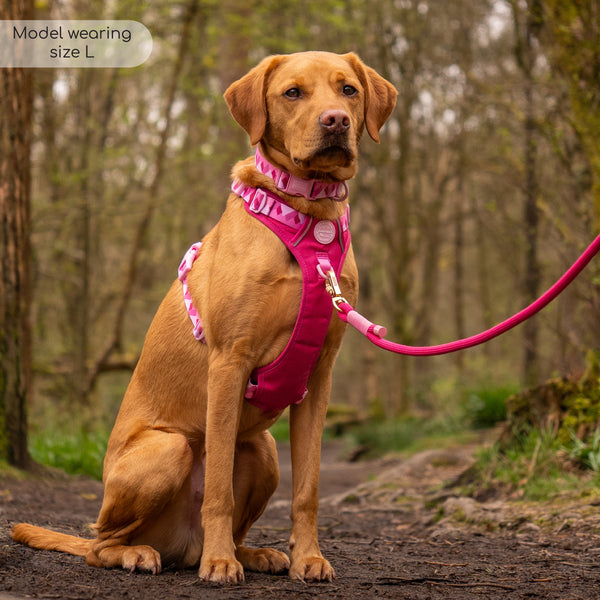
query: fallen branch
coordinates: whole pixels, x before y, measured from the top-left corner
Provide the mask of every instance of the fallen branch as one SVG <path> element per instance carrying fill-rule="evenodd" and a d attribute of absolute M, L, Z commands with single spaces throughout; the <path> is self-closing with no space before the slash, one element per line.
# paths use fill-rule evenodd
<path fill-rule="evenodd" d="M 430 561 L 424 561 L 423 560 L 424 564 L 428 564 L 436 566 L 457 567 L 463 567 L 468 565 L 468 563 L 449 563 Z"/>
<path fill-rule="evenodd" d="M 379 578 L 375 583 L 379 585 L 410 585 L 421 584 L 444 585 L 460 588 L 479 587 L 489 587 L 508 590 L 509 591 L 515 591 L 517 588 L 503 584 L 488 582 L 455 583 L 443 578 L 429 577 L 410 578 L 390 577 L 386 577 L 384 578 Z"/>

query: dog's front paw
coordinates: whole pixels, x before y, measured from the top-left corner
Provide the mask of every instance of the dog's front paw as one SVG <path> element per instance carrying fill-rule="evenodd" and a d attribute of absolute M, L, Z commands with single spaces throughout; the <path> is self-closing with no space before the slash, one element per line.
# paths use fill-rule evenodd
<path fill-rule="evenodd" d="M 328 561 L 322 557 L 317 556 L 313 556 L 302 559 L 293 561 L 288 574 L 291 578 L 303 581 L 326 581 L 331 582 L 335 577 L 334 569 Z"/>
<path fill-rule="evenodd" d="M 225 584 L 238 584 L 244 582 L 244 573 L 242 564 L 235 559 L 206 559 L 203 557 L 200 565 L 199 576 L 201 580 L 209 582 Z"/>

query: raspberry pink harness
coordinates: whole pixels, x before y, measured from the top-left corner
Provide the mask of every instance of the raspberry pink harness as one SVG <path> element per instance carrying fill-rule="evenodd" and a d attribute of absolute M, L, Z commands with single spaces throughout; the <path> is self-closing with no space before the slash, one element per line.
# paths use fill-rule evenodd
<path fill-rule="evenodd" d="M 295 210 L 279 197 L 266 189 L 250 187 L 236 179 L 231 189 L 244 200 L 247 212 L 261 222 L 278 236 L 295 258 L 302 270 L 303 282 L 301 302 L 296 323 L 286 348 L 273 363 L 254 369 L 246 388 L 245 397 L 249 402 L 265 411 L 278 411 L 302 401 L 307 392 L 307 384 L 323 346 L 331 318 L 333 306 L 324 284 L 327 274 L 333 271 L 338 278 L 350 245 L 349 210 L 340 218 L 335 220 L 319 220 Z M 313 200 L 328 198 L 341 201 L 347 199 L 348 191 L 346 183 L 328 183 L 298 178 L 273 166 L 265 159 L 257 148 L 255 157 L 258 170 L 273 179 L 277 188 L 285 193 Z M 187 284 L 187 275 L 201 248 L 201 242 L 191 246 L 179 267 L 179 278 L 182 282 L 184 301 L 193 326 L 193 335 L 200 341 L 205 342 L 201 319 L 192 301 Z"/>

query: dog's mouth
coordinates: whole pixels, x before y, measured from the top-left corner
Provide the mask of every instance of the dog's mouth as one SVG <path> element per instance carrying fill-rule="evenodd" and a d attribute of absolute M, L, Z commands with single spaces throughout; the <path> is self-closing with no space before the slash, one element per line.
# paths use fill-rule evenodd
<path fill-rule="evenodd" d="M 346 142 L 341 142 L 338 140 L 331 140 L 331 143 L 323 144 L 307 157 L 293 157 L 294 164 L 303 170 L 327 173 L 337 169 L 350 167 L 356 159 L 356 152 L 350 148 Z"/>

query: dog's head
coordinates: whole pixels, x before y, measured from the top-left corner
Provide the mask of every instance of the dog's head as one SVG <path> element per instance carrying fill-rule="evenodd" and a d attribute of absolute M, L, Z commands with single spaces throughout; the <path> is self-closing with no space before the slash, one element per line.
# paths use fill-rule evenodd
<path fill-rule="evenodd" d="M 231 85 L 225 93 L 225 99 L 234 118 L 247 132 L 253 145 L 260 143 L 267 156 L 298 177 L 338 180 L 350 179 L 355 173 L 358 146 L 364 127 L 375 141 L 379 142 L 379 130 L 394 109 L 397 93 L 394 87 L 352 53 L 341 55 L 324 52 L 306 52 L 288 55 L 277 55 L 266 58 L 246 75 Z"/>

